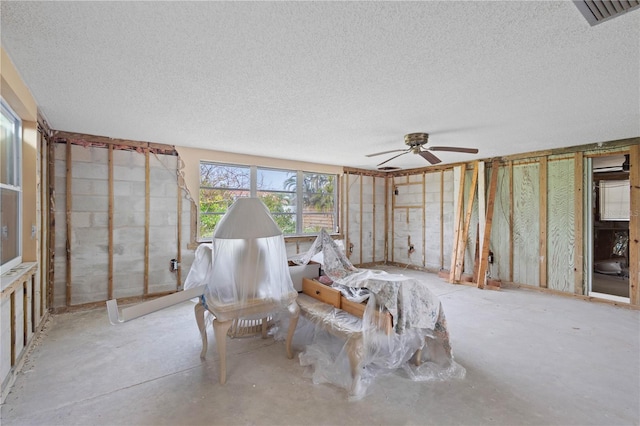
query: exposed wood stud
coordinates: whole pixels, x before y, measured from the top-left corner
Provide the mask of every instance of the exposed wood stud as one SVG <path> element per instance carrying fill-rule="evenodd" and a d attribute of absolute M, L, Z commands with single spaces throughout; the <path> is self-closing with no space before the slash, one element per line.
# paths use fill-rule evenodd
<path fill-rule="evenodd" d="M 440 228 L 440 269 L 444 268 L 444 235 L 444 170 L 440 170 L 439 175 L 440 173 L 440 216 L 439 220 Z"/>
<path fill-rule="evenodd" d="M 396 198 L 395 193 L 396 188 L 395 177 L 392 177 L 391 183 L 391 191 L 393 192 L 391 196 L 391 233 L 390 237 L 391 243 L 391 262 L 394 262 L 395 257 L 394 252 L 395 246 L 394 242 L 395 238 L 395 202 Z"/>
<path fill-rule="evenodd" d="M 491 180 L 489 190 L 489 196 L 486 213 L 486 223 L 484 229 L 482 252 L 480 258 L 480 265 L 478 273 L 478 280 L 477 282 L 478 288 L 484 288 L 486 281 L 486 275 L 488 268 L 488 260 L 493 216 L 497 186 L 499 166 L 499 161 L 493 159 L 492 166 Z"/>
<path fill-rule="evenodd" d="M 422 266 L 425 267 L 426 265 L 426 172 L 422 172 L 422 219 L 423 217 L 422 224 Z"/>
<path fill-rule="evenodd" d="M 53 303 L 55 276 L 55 197 L 54 199 L 55 191 L 55 143 L 48 141 L 48 197 L 49 219 L 48 241 L 47 242 L 49 256 L 48 257 L 48 271 L 47 284 L 46 307 L 51 307 Z"/>
<path fill-rule="evenodd" d="M 350 242 L 349 233 L 350 229 L 349 222 L 349 210 L 350 212 L 349 203 L 349 189 L 350 185 L 349 180 L 349 174 L 346 174 L 345 185 L 345 194 L 346 198 L 345 213 L 345 219 L 346 223 L 345 230 L 345 251 L 347 255 L 347 259 L 351 257 Z"/>
<path fill-rule="evenodd" d="M 630 305 L 640 305 L 640 145 L 635 145 L 630 147 L 630 190 L 631 192 L 630 197 L 631 203 L 630 208 L 629 237 L 629 247 L 628 247 L 630 266 L 629 270 L 630 274 L 629 286 L 630 296 Z"/>
<path fill-rule="evenodd" d="M 389 217 L 389 199 L 388 201 L 389 193 L 389 179 L 385 178 L 384 183 L 384 192 L 385 200 L 384 207 L 385 205 L 384 214 L 384 262 L 386 263 L 388 260 L 388 243 L 389 233 L 388 229 Z"/>
<path fill-rule="evenodd" d="M 359 263 L 363 263 L 363 182 L 364 178 L 361 174 L 359 177 L 359 213 L 360 217 L 359 228 Z"/>
<path fill-rule="evenodd" d="M 574 168 L 574 186 L 575 190 L 574 197 L 574 239 L 574 293 L 582 295 L 584 292 L 584 281 L 583 234 L 583 216 L 584 194 L 583 188 L 584 170 L 584 157 L 582 152 L 575 153 Z"/>
<path fill-rule="evenodd" d="M 547 288 L 548 285 L 547 280 L 547 209 L 547 178 L 548 172 L 547 157 L 541 157 L 539 164 L 539 230 L 540 234 L 539 243 L 539 283 L 540 287 Z"/>
<path fill-rule="evenodd" d="M 27 281 L 23 281 L 23 304 L 22 308 L 23 316 L 23 322 L 22 326 L 23 336 L 22 342 L 23 348 L 26 347 L 28 339 L 28 319 L 29 315 L 28 308 L 28 290 Z M 33 315 L 33 312 L 30 313 Z"/>
<path fill-rule="evenodd" d="M 10 331 L 11 337 L 11 367 L 15 366 L 16 360 L 16 322 L 15 291 L 10 294 L 10 315 L 11 327 Z"/>
<path fill-rule="evenodd" d="M 113 153 L 113 145 L 109 145 L 108 152 L 108 288 L 107 297 L 109 300 L 113 299 L 113 279 L 114 265 L 113 251 L 114 217 L 114 186 Z"/>
<path fill-rule="evenodd" d="M 72 202 L 72 155 L 71 144 L 67 142 L 65 149 L 66 157 L 65 155 L 66 169 L 66 306 L 71 306 L 71 272 L 72 268 L 71 259 L 71 250 L 72 228 L 71 218 Z"/>
<path fill-rule="evenodd" d="M 181 241 L 182 231 L 182 189 L 178 183 L 177 188 L 177 236 L 176 234 L 177 242 L 177 254 L 176 259 L 178 263 L 178 267 L 176 273 L 176 289 L 180 290 L 182 283 L 181 277 L 182 261 Z"/>
<path fill-rule="evenodd" d="M 514 199 L 513 176 L 513 161 L 508 161 L 509 183 L 509 282 L 513 282 L 514 272 Z"/>
<path fill-rule="evenodd" d="M 454 235 L 450 269 L 450 273 L 449 282 L 454 283 L 455 268 L 457 260 L 456 258 L 458 250 L 458 243 L 461 230 L 461 222 L 463 206 L 465 173 L 466 173 L 466 164 L 464 163 L 457 167 L 459 178 L 459 182 L 458 195 L 454 223 Z M 455 182 L 455 173 L 454 175 L 454 184 Z"/>
<path fill-rule="evenodd" d="M 372 222 L 372 240 L 373 238 L 372 245 L 372 262 L 376 261 L 376 215 L 376 178 L 375 174 L 372 178 L 372 217 L 373 215 Z"/>
<path fill-rule="evenodd" d="M 459 240 L 457 246 L 457 251 L 455 269 L 454 279 L 457 283 L 461 280 L 464 266 L 465 253 L 469 231 L 470 222 L 473 210 L 474 199 L 476 193 L 479 167 L 477 162 L 476 162 L 473 169 L 472 180 L 469 193 L 467 207 L 462 232 L 459 236 Z M 461 179 L 465 179 L 464 175 Z"/>
<path fill-rule="evenodd" d="M 143 293 L 145 296 L 149 294 L 149 253 L 150 231 L 150 161 L 149 150 L 144 150 L 145 158 L 145 229 L 144 252 L 144 282 Z"/>

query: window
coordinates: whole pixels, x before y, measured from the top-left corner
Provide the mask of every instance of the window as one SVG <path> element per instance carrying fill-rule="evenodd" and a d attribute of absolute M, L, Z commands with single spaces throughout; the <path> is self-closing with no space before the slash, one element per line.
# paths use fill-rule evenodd
<path fill-rule="evenodd" d="M 322 227 L 331 232 L 337 232 L 337 196 L 336 175 L 289 170 L 200 162 L 200 218 L 199 235 L 201 239 L 210 239 L 213 234 L 213 229 L 227 209 L 240 196 L 252 196 L 260 198 L 269 209 L 274 219 L 286 236 L 317 234 Z"/>
<path fill-rule="evenodd" d="M 0 104 L 1 113 L 0 134 L 0 225 L 1 256 L 0 274 L 4 273 L 22 262 L 21 242 L 21 199 L 22 195 L 21 184 L 21 120 L 5 102 L 2 98 Z"/>
<path fill-rule="evenodd" d="M 630 221 L 630 180 L 601 180 L 599 183 L 600 191 L 599 195 L 600 207 L 600 221 Z"/>

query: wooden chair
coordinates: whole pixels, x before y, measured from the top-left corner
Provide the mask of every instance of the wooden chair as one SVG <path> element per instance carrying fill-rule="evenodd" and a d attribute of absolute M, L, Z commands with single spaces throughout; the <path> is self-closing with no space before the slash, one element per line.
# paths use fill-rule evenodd
<path fill-rule="evenodd" d="M 205 320 L 205 311 L 207 310 L 214 316 L 213 325 L 217 349 L 220 361 L 220 384 L 224 384 L 226 380 L 226 344 L 227 334 L 234 320 L 245 318 L 262 318 L 262 337 L 267 338 L 267 320 L 269 315 L 281 311 L 285 308 L 289 314 L 289 326 L 285 344 L 287 357 L 292 360 L 293 356 L 291 344 L 298 319 L 300 310 L 296 302 L 297 292 L 292 292 L 287 294 L 284 300 L 262 299 L 250 299 L 244 303 L 220 304 L 208 300 L 206 307 L 202 301 L 195 305 L 195 316 L 202 340 L 201 359 L 206 356 L 208 344 Z"/>

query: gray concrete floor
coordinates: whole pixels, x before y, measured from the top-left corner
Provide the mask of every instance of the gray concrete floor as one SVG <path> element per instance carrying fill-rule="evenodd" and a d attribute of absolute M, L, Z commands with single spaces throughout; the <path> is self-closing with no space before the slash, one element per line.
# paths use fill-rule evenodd
<path fill-rule="evenodd" d="M 201 347 L 190 301 L 115 327 L 108 324 L 106 308 L 53 316 L 29 356 L 1 410 L 2 425 L 161 425 L 214 424 L 305 425 L 316 424 L 447 425 L 485 424 L 640 425 L 640 312 L 520 289 L 485 290 L 448 284 L 434 275 L 404 269 L 404 274 L 419 276 L 441 300 L 446 314 L 455 358 L 468 371 L 465 379 L 438 383 L 412 382 L 398 373 L 377 378 L 365 400 L 349 402 L 345 390 L 329 385 L 314 385 L 296 359 L 286 359 L 283 342 L 257 338 L 228 340 L 227 384 L 220 386 L 214 339 L 210 329 L 209 352 L 204 362 L 198 357 Z"/>

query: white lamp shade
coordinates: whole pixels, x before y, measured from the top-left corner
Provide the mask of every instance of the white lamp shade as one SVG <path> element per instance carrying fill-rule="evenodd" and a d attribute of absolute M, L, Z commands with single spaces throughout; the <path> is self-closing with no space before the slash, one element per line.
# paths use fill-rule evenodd
<path fill-rule="evenodd" d="M 213 235 L 213 239 L 247 239 L 262 238 L 282 235 L 282 232 L 271 216 L 269 211 L 265 204 L 258 198 L 249 198 L 243 197 L 236 200 L 231 206 L 227 212 L 216 226 Z"/>

